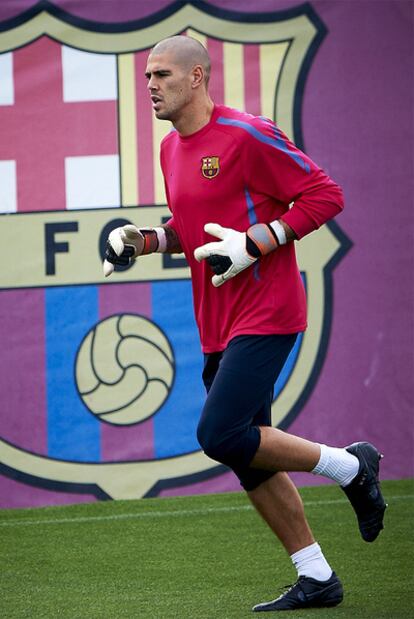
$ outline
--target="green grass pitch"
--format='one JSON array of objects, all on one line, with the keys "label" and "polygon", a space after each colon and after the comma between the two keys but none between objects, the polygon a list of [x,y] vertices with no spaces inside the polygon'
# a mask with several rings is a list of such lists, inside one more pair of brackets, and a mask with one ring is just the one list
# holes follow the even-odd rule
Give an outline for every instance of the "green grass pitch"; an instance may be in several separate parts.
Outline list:
[{"label": "green grass pitch", "polygon": [[[0,618],[5,619],[23,618],[38,619],[239,619],[262,616],[251,613],[252,604],[277,597],[283,585],[295,582],[295,572],[287,555],[241,492],[217,495],[96,503],[63,507],[21,510],[4,510],[0,512]],[[303,488],[301,492],[311,526],[329,561],[343,581],[345,592],[344,603],[333,609],[315,609],[290,613],[296,619],[320,616],[326,619],[398,619],[414,617],[413,581],[414,555],[413,546],[414,480],[383,482],[382,487],[389,505],[385,519],[385,529],[375,543],[369,545],[360,539],[352,509],[341,491],[334,486]]]}]

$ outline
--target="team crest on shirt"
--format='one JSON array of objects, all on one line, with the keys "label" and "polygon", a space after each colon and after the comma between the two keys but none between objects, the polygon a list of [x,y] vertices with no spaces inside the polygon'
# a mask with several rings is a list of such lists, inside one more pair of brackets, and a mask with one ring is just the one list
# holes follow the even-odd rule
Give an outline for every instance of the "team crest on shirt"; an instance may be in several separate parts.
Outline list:
[{"label": "team crest on shirt", "polygon": [[[19,482],[26,506],[38,505],[35,489],[92,494],[99,498],[124,499],[155,495],[176,488],[206,481],[228,470],[205,456],[196,440],[196,426],[206,395],[201,381],[202,357],[193,312],[190,270],[183,256],[155,253],[118,269],[109,279],[102,275],[102,261],[109,231],[129,223],[145,227],[164,224],[170,218],[159,155],[161,142],[171,129],[170,123],[155,119],[143,77],[149,52],[159,40],[182,32],[200,40],[209,51],[213,62],[209,91],[214,102],[273,120],[302,149],[301,106],[307,73],[327,30],[309,1],[285,11],[248,14],[228,11],[205,2],[170,2],[164,10],[132,22],[112,23],[83,20],[45,0],[41,0],[27,12],[0,23],[0,215],[2,230],[0,249],[0,290],[3,387],[0,391],[0,494],[3,474]],[[330,336],[334,270],[351,245],[335,221],[330,223],[298,243],[298,261],[307,293],[309,330],[299,340],[275,385],[271,424],[285,430],[301,414],[322,369]],[[222,163],[206,143],[197,157],[193,171],[209,180],[218,177]],[[19,261],[9,259],[18,252]]]},{"label": "team crest on shirt", "polygon": [[202,174],[205,178],[209,179],[213,179],[219,174],[220,168],[220,162],[219,157],[215,156],[208,156],[202,158],[201,169]]}]

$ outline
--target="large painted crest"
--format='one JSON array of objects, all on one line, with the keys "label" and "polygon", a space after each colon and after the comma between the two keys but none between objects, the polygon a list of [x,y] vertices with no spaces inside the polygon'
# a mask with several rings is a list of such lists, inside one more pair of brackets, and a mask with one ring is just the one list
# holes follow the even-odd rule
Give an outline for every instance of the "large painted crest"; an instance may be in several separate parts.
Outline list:
[{"label": "large painted crest", "polygon": [[[114,26],[77,20],[44,2],[18,20],[0,24],[0,130],[0,209],[1,213],[0,279],[2,366],[0,461],[3,473],[29,484],[74,492],[92,492],[99,497],[126,498],[155,495],[164,487],[188,484],[219,474],[223,469],[200,452],[194,432],[204,397],[201,379],[201,354],[192,309],[191,286],[187,265],[181,257],[151,255],[104,281],[101,263],[107,231],[127,222],[153,226],[169,218],[159,160],[159,145],[171,126],[153,117],[144,77],[148,50],[160,39],[181,32],[197,37],[207,48],[212,59],[211,95],[216,102],[272,118],[302,148],[301,103],[306,74],[326,30],[309,4],[284,12],[261,15],[231,13],[199,3],[179,3],[148,19]],[[315,383],[325,355],[330,328],[333,269],[350,245],[336,224],[330,224],[298,244],[298,256],[308,297],[310,330],[298,341],[275,388],[273,424],[285,429],[300,412]],[[219,172],[219,162],[204,162],[206,174],[212,178]]]}]

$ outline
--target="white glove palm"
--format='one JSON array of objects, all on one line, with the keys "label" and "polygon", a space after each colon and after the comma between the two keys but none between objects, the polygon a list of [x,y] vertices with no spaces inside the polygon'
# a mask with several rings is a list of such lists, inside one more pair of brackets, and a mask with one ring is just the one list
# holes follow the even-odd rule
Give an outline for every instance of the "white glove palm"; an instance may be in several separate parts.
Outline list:
[{"label": "white glove palm", "polygon": [[215,223],[209,223],[204,226],[205,232],[222,240],[221,241],[211,242],[199,247],[195,249],[194,254],[195,259],[199,262],[212,256],[222,256],[230,259],[231,264],[224,273],[216,274],[212,277],[212,283],[215,287],[219,287],[228,280],[232,278],[245,269],[252,265],[257,259],[248,254],[246,248],[246,233],[242,233],[232,229],[223,227]]}]

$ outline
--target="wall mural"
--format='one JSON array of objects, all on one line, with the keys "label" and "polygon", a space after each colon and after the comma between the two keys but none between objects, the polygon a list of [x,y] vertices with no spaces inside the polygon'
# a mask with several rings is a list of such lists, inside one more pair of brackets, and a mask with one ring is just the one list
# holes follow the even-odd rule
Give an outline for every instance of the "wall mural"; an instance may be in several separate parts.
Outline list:
[{"label": "wall mural", "polygon": [[[160,39],[179,32],[198,38],[207,48],[212,58],[211,96],[215,101],[276,120],[283,130],[302,147],[301,108],[305,79],[327,29],[309,4],[260,17],[180,4],[151,19],[96,27],[47,5],[9,23],[0,33],[0,67],[3,83],[0,95],[0,178],[2,182],[0,261],[8,267],[0,271],[0,301],[3,308],[2,335],[11,346],[5,379],[11,390],[0,394],[2,415],[0,450],[1,473],[26,484],[66,492],[88,493],[100,498],[131,498],[156,495],[163,488],[188,485],[223,473],[226,469],[205,457],[197,444],[195,430],[204,398],[201,376],[202,357],[193,315],[189,271],[183,257],[154,254],[104,280],[101,264],[106,238],[112,228],[132,221],[140,226],[159,224],[169,218],[159,160],[159,145],[171,126],[153,117],[144,74],[149,49]],[[309,304],[309,331],[299,339],[274,389],[273,424],[284,429],[299,415],[318,378],[327,348],[332,316],[332,282],[335,267],[352,244],[336,223],[331,223],[298,244],[298,256]]]}]

